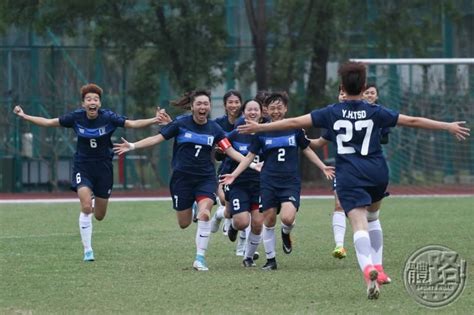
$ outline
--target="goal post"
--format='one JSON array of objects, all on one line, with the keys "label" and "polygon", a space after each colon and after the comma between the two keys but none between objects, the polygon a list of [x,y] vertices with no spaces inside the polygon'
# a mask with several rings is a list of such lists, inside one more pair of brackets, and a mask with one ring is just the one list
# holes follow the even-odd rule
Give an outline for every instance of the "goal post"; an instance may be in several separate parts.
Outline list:
[{"label": "goal post", "polygon": [[[350,59],[354,61],[365,63],[368,67],[368,83],[374,83],[378,87],[379,97],[378,103],[407,115],[424,117],[446,121],[466,121],[471,130],[474,126],[474,58],[449,58],[417,59]],[[410,128],[392,128],[389,143],[384,149],[390,169],[391,185],[411,193],[474,193],[474,140],[473,136],[460,143],[452,136],[446,132],[440,132]]]}]

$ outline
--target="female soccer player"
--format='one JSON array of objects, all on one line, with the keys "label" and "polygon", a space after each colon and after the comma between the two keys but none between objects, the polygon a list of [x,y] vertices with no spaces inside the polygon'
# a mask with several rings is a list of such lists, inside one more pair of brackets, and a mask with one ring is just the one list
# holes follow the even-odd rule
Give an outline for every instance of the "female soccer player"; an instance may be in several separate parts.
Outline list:
[{"label": "female soccer player", "polygon": [[196,256],[192,267],[199,271],[207,271],[208,267],[205,258],[209,240],[210,230],[210,221],[211,210],[214,203],[217,184],[214,166],[211,155],[212,148],[217,144],[228,156],[237,160],[243,159],[242,155],[234,150],[221,127],[214,120],[208,120],[208,116],[211,110],[211,100],[209,91],[197,90],[187,94],[176,102],[181,105],[190,104],[191,115],[180,116],[164,127],[159,134],[146,138],[134,143],[129,142],[122,138],[123,143],[114,144],[114,151],[120,155],[132,150],[149,147],[175,137],[172,162],[173,173],[170,183],[170,190],[173,201],[173,206],[176,211],[178,224],[183,229],[189,226],[192,221],[192,205],[196,201],[198,205],[198,227],[196,233]]},{"label": "female soccer player", "polygon": [[280,130],[292,130],[296,128],[315,127],[329,129],[337,144],[336,167],[337,184],[336,189],[341,204],[349,219],[354,233],[353,237],[357,258],[367,284],[367,295],[369,299],[375,299],[379,297],[378,272],[374,266],[370,236],[368,232],[368,220],[377,220],[378,212],[372,209],[378,209],[380,202],[385,196],[388,183],[388,167],[381,149],[380,138],[380,129],[388,127],[402,126],[438,130],[446,130],[452,134],[459,140],[463,140],[469,136],[470,128],[464,127],[465,121],[443,122],[420,117],[415,117],[404,115],[380,106],[373,106],[362,99],[366,81],[366,67],[361,63],[349,62],[342,65],[339,69],[342,86],[347,98],[345,102],[335,104],[313,111],[309,114],[267,124],[258,124],[248,121],[246,125],[239,126],[239,131],[244,133],[265,132]]},{"label": "female soccer player", "polygon": [[[374,265],[378,272],[377,280],[379,285],[391,283],[391,279],[385,272],[383,265],[383,233],[378,214],[372,219],[368,219],[368,228],[372,250],[372,258]],[[346,250],[344,247],[344,240],[346,228],[346,217],[344,211],[341,206],[336,191],[336,178],[334,184],[335,207],[333,215],[333,230],[336,246],[332,253],[333,257],[341,259],[346,257]],[[363,94],[364,99],[373,106],[378,106],[376,103],[378,99],[378,91],[375,84],[369,84]],[[314,149],[321,147],[331,141],[331,132],[326,132],[323,136],[315,140],[311,140],[310,148]],[[380,129],[381,137],[381,144],[388,144],[389,127]],[[372,212],[379,213],[381,204],[381,201],[370,207],[369,211]],[[345,94],[340,89],[339,101],[341,104],[341,93],[343,93],[345,100]]]},{"label": "female soccer player", "polygon": [[[292,253],[292,242],[289,234],[293,228],[297,211],[299,207],[300,199],[301,182],[299,172],[299,148],[301,148],[306,157],[323,171],[327,178],[332,178],[334,173],[333,167],[327,167],[308,146],[309,142],[302,129],[294,129],[283,132],[269,132],[256,135],[249,148],[249,152],[245,158],[233,172],[222,176],[222,182],[229,185],[233,182],[261,151],[264,161],[260,179],[261,204],[264,217],[263,241],[268,262],[261,269],[266,270],[273,270],[277,269],[275,245],[275,228],[277,212],[277,207],[281,205],[280,217],[282,228],[281,233],[283,244],[283,251],[287,254]],[[272,121],[278,121],[283,120],[287,111],[288,97],[285,92],[276,92],[268,96],[266,100],[268,107],[268,114]],[[258,123],[248,120],[247,123],[252,122],[252,126]]]},{"label": "female soccer player", "polygon": [[101,109],[101,98],[103,91],[100,87],[94,84],[88,84],[81,87],[80,91],[82,99],[82,108],[57,118],[50,119],[42,117],[27,115],[19,105],[14,108],[14,113],[23,119],[37,125],[45,127],[60,127],[73,128],[77,136],[77,145],[74,157],[72,184],[71,188],[77,192],[81,205],[81,211],[79,217],[79,228],[84,250],[84,261],[94,261],[94,254],[92,248],[92,212],[98,221],[103,220],[106,214],[108,202],[113,187],[113,172],[112,161],[113,155],[111,137],[117,127],[132,128],[144,128],[157,122],[156,118],[137,120],[130,120],[109,110]]},{"label": "female soccer player", "polygon": [[[251,169],[247,169],[230,185],[225,185],[224,188],[227,192],[226,196],[229,206],[232,218],[232,222],[229,227],[228,236],[231,241],[235,241],[239,229],[241,233],[246,233],[246,229],[250,227],[249,233],[242,251],[245,255],[243,262],[244,267],[252,267],[256,266],[254,262],[254,255],[260,242],[263,222],[263,216],[259,211],[260,183],[260,173]],[[227,135],[235,150],[244,155],[248,154],[248,149],[255,135],[244,135],[234,131]],[[254,100],[248,100],[243,104],[242,109],[245,119],[260,122],[262,115],[262,104]],[[234,161],[230,161],[227,169],[229,172],[234,170],[239,164]],[[257,154],[253,162],[257,163],[261,162]]]},{"label": "female soccer player", "polygon": [[[234,90],[230,90],[224,94],[223,100],[225,112],[225,115],[217,118],[215,120],[222,128],[226,133],[230,133],[234,128],[236,121],[241,117],[242,111],[241,109],[242,105],[242,98],[240,92]],[[224,235],[227,235],[228,229],[230,222],[230,213],[226,209],[226,203],[222,184],[219,183],[217,191],[218,200],[220,204],[213,216],[211,230],[214,234],[219,228],[220,222],[224,217],[225,221],[223,227],[223,231]],[[221,161],[220,165],[217,172],[218,176],[228,172],[227,170],[230,159],[226,157],[224,153],[217,148],[215,153],[216,160]],[[241,250],[243,253],[243,249],[237,248],[237,255]],[[238,242],[241,242],[240,238]]]}]

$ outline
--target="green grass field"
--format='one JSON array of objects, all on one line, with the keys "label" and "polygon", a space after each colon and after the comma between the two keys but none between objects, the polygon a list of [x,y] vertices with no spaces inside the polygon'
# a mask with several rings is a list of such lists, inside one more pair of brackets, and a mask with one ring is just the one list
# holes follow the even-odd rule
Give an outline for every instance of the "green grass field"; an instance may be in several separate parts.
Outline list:
[{"label": "green grass field", "polygon": [[[366,298],[365,287],[354,253],[350,227],[346,234],[347,259],[335,260],[330,254],[333,248],[331,224],[332,200],[303,200],[294,233],[295,244],[292,255],[283,254],[279,237],[277,241],[278,270],[271,272],[242,268],[240,257],[235,256],[235,245],[220,233],[212,234],[208,255],[209,272],[200,273],[193,271],[195,225],[185,230],[179,229],[170,202],[111,202],[106,219],[101,222],[94,221],[93,247],[97,261],[90,263],[82,262],[82,248],[78,228],[78,203],[60,204],[0,204],[0,314],[108,314],[112,313],[229,314],[273,314],[350,313],[354,314],[401,313],[407,314],[428,313],[433,311],[417,304],[404,288],[402,274],[405,262],[409,255],[420,247],[430,244],[442,244],[458,252],[468,263],[468,280],[463,294],[456,302],[441,309],[436,313],[453,314],[472,314],[474,302],[472,263],[474,259],[474,197],[444,198],[392,198],[385,201],[381,215],[385,239],[385,268],[394,283],[383,287],[379,300],[371,301]],[[265,258],[257,261],[258,266],[263,265]],[[262,244],[258,250],[263,254]]]}]

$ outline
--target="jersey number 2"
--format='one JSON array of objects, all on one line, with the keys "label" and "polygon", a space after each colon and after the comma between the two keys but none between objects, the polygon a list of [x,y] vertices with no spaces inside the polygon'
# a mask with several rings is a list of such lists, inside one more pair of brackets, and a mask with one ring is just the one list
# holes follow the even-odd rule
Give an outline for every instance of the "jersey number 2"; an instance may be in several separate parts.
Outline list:
[{"label": "jersey number 2", "polygon": [[356,152],[354,148],[350,146],[346,146],[343,144],[350,142],[353,137],[353,130],[360,131],[365,128],[366,132],[364,136],[361,148],[361,155],[366,155],[368,154],[371,135],[373,128],[373,120],[362,120],[356,121],[353,126],[352,121],[346,120],[338,120],[334,123],[333,128],[335,130],[340,130],[341,128],[345,129],[345,133],[338,134],[336,138],[337,142],[337,150],[338,154],[351,154]]}]

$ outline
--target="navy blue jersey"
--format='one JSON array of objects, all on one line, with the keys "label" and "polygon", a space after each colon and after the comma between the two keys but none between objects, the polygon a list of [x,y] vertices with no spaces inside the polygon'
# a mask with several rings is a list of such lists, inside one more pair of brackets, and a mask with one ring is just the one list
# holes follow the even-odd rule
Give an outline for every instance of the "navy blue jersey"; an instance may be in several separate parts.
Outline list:
[{"label": "navy blue jersey", "polygon": [[397,122],[399,114],[382,106],[374,106],[364,101],[358,101],[356,100],[330,105],[324,108],[312,111],[311,116],[312,122],[315,127],[328,129],[331,139],[335,139],[337,145],[336,166],[336,175],[338,187],[376,186],[384,182],[388,181],[388,168],[382,152],[380,141],[381,134],[380,129],[388,127],[394,127]]},{"label": "navy blue jersey", "polygon": [[175,138],[173,149],[172,167],[175,171],[179,171],[190,174],[207,176],[205,175],[215,176],[215,169],[211,157],[211,152],[214,145],[225,138],[225,134],[221,127],[214,121],[208,120],[206,124],[200,125],[194,122],[193,118],[190,114],[189,116],[183,116],[173,121],[161,129],[160,133],[167,139]]},{"label": "navy blue jersey", "polygon": [[59,117],[59,122],[61,126],[68,128],[73,128],[77,136],[77,146],[74,158],[75,162],[80,162],[106,160],[112,160],[113,156],[113,145],[111,141],[111,136],[117,127],[123,127],[127,118],[105,109],[99,109],[97,119],[88,119],[85,109],[79,109],[75,111]]},{"label": "navy blue jersey", "polygon": [[297,130],[277,131],[260,133],[255,136],[249,148],[249,151],[255,154],[261,153],[264,163],[261,174],[262,176],[270,175],[282,177],[291,176],[299,176],[299,152],[298,148],[304,149],[308,146],[310,142],[306,137],[302,129]]},{"label": "navy blue jersey", "polygon": [[228,133],[234,129],[234,124],[232,124],[230,123],[227,115],[222,115],[224,116],[219,117],[214,120],[224,131]]},{"label": "navy blue jersey", "polygon": [[[256,135],[240,134],[235,130],[228,134],[228,137],[234,149],[239,152],[245,157],[249,152],[249,147]],[[260,174],[258,171],[248,168],[247,168],[236,178],[234,183],[251,182],[260,182]],[[239,163],[229,158],[228,164],[229,168],[229,173],[233,172]],[[256,163],[261,162],[260,156],[256,154],[254,161]]]},{"label": "navy blue jersey", "polygon": [[[218,169],[218,174],[224,174],[229,173],[230,161],[232,160],[223,153],[217,152],[216,151],[215,156],[216,160],[221,161],[222,161]],[[235,124],[231,124],[229,121],[228,115],[223,115],[223,116],[216,118],[215,121],[225,132],[226,136],[235,129]],[[238,118],[238,120],[240,119],[242,118]]]}]

